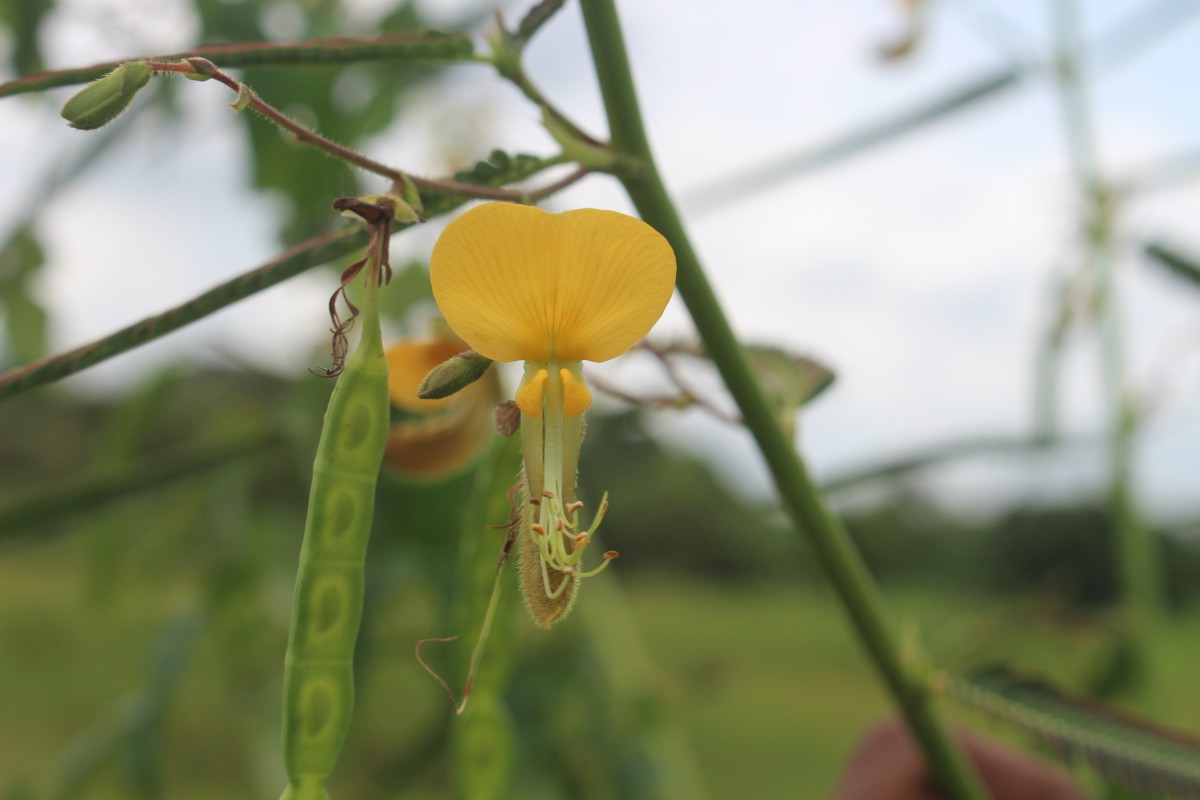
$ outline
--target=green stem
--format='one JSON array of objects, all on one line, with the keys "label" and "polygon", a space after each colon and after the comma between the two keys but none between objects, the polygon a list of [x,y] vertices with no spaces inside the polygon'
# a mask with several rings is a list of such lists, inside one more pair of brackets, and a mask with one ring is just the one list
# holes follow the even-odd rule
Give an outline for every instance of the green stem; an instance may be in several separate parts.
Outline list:
[{"label": "green stem", "polygon": [[933,708],[925,688],[907,677],[882,595],[840,522],[828,511],[791,443],[785,439],[741,348],[706,277],[677,212],[659,176],[647,140],[614,0],[582,0],[582,11],[616,152],[640,162],[641,168],[618,176],[644,220],[661,232],[675,248],[678,265],[677,286],[710,355],[739,408],[766,461],[782,499],[799,532],[806,535],[876,668],[896,701],[914,737],[926,756],[935,779],[952,797],[969,800],[988,797],[978,778],[951,740]]},{"label": "green stem", "polygon": [[260,267],[224,283],[170,310],[143,320],[83,346],[0,374],[0,401],[33,388],[59,380],[107,359],[159,338],[253,294],[348,253],[362,246],[361,231],[349,226],[307,240]]},{"label": "green stem", "polygon": [[1138,417],[1127,382],[1113,240],[1114,213],[1112,196],[1100,175],[1092,121],[1082,72],[1080,25],[1074,0],[1058,0],[1054,6],[1058,87],[1069,151],[1078,186],[1087,210],[1087,263],[1095,281],[1095,312],[1099,321],[1102,378],[1108,418],[1110,475],[1109,502],[1115,531],[1117,567],[1132,640],[1143,662],[1149,653],[1148,630],[1159,615],[1164,594],[1153,537],[1138,509],[1132,479]]},{"label": "green stem", "polygon": [[[223,67],[269,66],[304,64],[344,64],[368,61],[383,61],[415,64],[471,62],[480,60],[474,53],[470,37],[464,34],[422,31],[391,34],[385,37],[321,39],[295,43],[254,42],[207,45],[179,53],[151,56],[150,60],[172,60],[193,57],[205,58]],[[130,58],[75,68],[37,73],[0,84],[0,98],[97,80]]]}]

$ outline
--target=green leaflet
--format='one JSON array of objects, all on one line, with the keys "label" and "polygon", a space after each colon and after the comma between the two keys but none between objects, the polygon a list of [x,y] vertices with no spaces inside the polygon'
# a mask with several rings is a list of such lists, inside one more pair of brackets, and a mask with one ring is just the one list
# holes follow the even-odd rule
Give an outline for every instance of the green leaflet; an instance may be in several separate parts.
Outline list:
[{"label": "green leaflet", "polygon": [[1200,288],[1200,261],[1188,255],[1182,253],[1174,247],[1166,245],[1160,242],[1151,242],[1144,245],[1144,254],[1149,257],[1149,262],[1163,268],[1171,274],[1193,284],[1194,288]]},{"label": "green leaflet", "polygon": [[794,438],[796,414],[798,410],[827,389],[835,381],[835,373],[820,363],[807,357],[794,355],[778,348],[761,345],[748,345],[746,349],[747,356],[769,402],[774,409],[780,425],[789,438]]},{"label": "green leaflet", "polygon": [[534,155],[520,153],[511,155],[501,149],[493,149],[485,161],[479,161],[472,169],[457,172],[454,176],[454,181],[484,186],[499,186],[531,175],[544,164],[544,160]]},{"label": "green leaflet", "polygon": [[1047,745],[1057,756],[1067,763],[1082,760],[1106,780],[1155,797],[1193,798],[1200,795],[1200,742],[1178,733],[1086,700],[1069,696],[1050,684],[1017,674],[1003,667],[992,667],[950,680],[948,690],[958,700],[1023,730]]},{"label": "green leaflet", "polygon": [[522,44],[527,43],[547,21],[564,6],[566,0],[543,0],[528,11],[519,23],[517,31],[517,37]]}]

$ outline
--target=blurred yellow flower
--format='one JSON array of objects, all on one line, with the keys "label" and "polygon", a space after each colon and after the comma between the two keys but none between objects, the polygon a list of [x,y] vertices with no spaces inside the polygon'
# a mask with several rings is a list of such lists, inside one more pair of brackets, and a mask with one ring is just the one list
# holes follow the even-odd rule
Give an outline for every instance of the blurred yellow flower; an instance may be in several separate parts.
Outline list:
[{"label": "blurred yellow flower", "polygon": [[391,345],[386,351],[389,374],[389,392],[392,405],[410,414],[390,427],[383,464],[397,475],[414,480],[438,480],[462,470],[480,454],[492,435],[494,406],[500,401],[499,376],[493,370],[454,396],[435,400],[420,399],[417,394],[421,381],[435,367],[464,350],[465,344],[451,339],[404,340]]},{"label": "blurred yellow flower", "polygon": [[591,405],[591,395],[583,376],[582,361],[604,362],[622,354],[645,336],[660,317],[674,289],[676,265],[673,250],[658,232],[639,220],[611,211],[584,209],[555,214],[533,207],[502,203],[478,205],[449,224],[433,249],[430,272],[435,299],[448,324],[473,350],[494,361],[525,361],[525,373],[514,400],[520,409],[527,501],[520,544],[523,592],[536,621],[547,627],[569,611],[577,579],[601,569],[616,553],[609,553],[595,571],[579,572],[578,562],[604,512],[604,501],[590,527],[580,530],[574,486],[583,431],[581,414]]}]

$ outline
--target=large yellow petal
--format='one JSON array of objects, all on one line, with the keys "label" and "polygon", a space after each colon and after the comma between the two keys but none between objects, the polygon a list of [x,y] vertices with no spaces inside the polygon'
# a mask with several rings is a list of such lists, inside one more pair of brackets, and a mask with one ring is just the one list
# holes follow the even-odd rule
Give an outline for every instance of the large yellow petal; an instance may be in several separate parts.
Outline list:
[{"label": "large yellow petal", "polygon": [[646,335],[661,314],[674,289],[675,259],[669,244],[654,229],[637,219],[611,211],[582,209],[555,215],[533,207],[493,202],[476,207],[450,223],[434,247],[431,262],[431,279],[436,300],[450,327],[475,350],[496,361],[606,361],[621,354]]}]

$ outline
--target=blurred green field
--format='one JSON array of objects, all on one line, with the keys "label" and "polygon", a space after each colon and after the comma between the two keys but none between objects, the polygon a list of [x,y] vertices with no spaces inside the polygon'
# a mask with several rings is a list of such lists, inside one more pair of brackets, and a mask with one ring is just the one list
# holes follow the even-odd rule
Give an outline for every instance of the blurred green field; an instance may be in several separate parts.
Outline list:
[{"label": "blurred green field", "polygon": [[[147,679],[164,631],[195,605],[198,583],[188,575],[123,582],[120,589],[102,597],[84,579],[84,550],[65,540],[49,546],[7,550],[0,567],[0,798],[48,798],[65,770],[95,770],[80,798],[127,798],[128,771],[139,763],[111,748],[160,748],[161,797],[185,799],[272,797],[280,783],[277,751],[278,687],[290,586],[268,586],[262,606],[226,610],[202,628],[179,676],[178,694],[140,743],[120,723],[138,715],[134,698]],[[562,643],[582,633],[598,619],[633,624],[641,642],[603,636],[625,661],[648,655],[660,711],[676,715],[711,797],[821,797],[827,794],[859,732],[888,709],[884,697],[829,596],[818,587],[640,578],[629,582],[622,594],[613,580],[584,599],[592,604],[550,634],[521,619],[516,626],[524,659],[554,658]],[[414,580],[373,609],[367,635],[370,667],[360,683],[359,708],[346,758],[334,779],[340,797],[377,797],[356,771],[399,787],[387,798],[449,797],[444,743],[451,712],[443,693],[417,666],[411,649],[416,639],[440,633],[427,591]],[[999,657],[1077,686],[1104,652],[1104,626],[1052,611],[1045,603],[894,586],[890,594],[901,617],[919,622],[925,642],[940,664],[954,667]],[[1200,730],[1200,703],[1191,666],[1200,661],[1200,620],[1194,612],[1176,620],[1163,640],[1170,643],[1170,656],[1147,702],[1162,720]],[[556,790],[517,778],[516,797],[554,797]],[[612,796],[601,778],[576,796]],[[529,765],[540,757],[525,744],[518,763]]]}]

